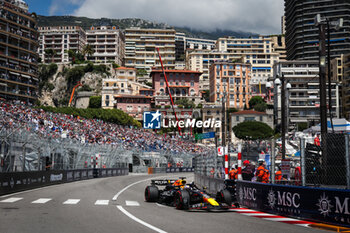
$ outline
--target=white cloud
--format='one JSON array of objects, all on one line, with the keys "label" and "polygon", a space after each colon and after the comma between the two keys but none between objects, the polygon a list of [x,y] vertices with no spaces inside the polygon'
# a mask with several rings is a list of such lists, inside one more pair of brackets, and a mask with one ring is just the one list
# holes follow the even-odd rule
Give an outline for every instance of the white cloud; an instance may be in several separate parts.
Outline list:
[{"label": "white cloud", "polygon": [[72,12],[77,5],[80,5],[84,3],[86,1],[84,0],[52,0],[51,4],[49,8],[49,14],[50,16],[60,14],[66,14]]},{"label": "white cloud", "polygon": [[97,0],[83,0],[82,4],[74,13],[74,15],[96,18],[106,17],[119,19],[122,18],[139,18],[166,23],[173,26],[185,26],[196,29],[205,30],[226,29],[230,30],[251,32],[263,34],[271,34],[280,33],[280,24],[283,13],[283,0]]}]

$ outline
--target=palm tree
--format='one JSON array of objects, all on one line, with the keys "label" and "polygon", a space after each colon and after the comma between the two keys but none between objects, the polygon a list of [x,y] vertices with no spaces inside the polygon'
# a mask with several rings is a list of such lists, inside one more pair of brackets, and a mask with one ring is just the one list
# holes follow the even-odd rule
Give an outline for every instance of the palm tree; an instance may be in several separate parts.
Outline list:
[{"label": "palm tree", "polygon": [[91,45],[90,44],[86,44],[88,45],[85,45],[82,51],[82,53],[84,56],[84,58],[87,54],[87,58],[90,58],[94,53],[94,51]]},{"label": "palm tree", "polygon": [[51,56],[51,62],[54,63],[54,58],[57,53],[55,50],[51,49],[45,49],[44,52],[45,50],[45,54],[47,54],[50,58]]},{"label": "palm tree", "polygon": [[74,64],[76,56],[76,51],[72,50],[68,50],[67,52],[70,59],[71,57],[72,63],[73,64]]}]

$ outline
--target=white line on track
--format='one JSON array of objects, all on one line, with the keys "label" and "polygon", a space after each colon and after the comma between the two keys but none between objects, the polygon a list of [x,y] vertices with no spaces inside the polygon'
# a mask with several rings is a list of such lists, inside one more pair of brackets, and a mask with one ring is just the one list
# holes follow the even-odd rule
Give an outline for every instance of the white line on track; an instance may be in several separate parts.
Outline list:
[{"label": "white line on track", "polygon": [[38,199],[30,203],[37,204],[44,204],[53,199],[49,198],[41,198],[39,199]]},{"label": "white line on track", "polygon": [[[161,233],[167,233],[167,232],[160,229],[148,223],[147,223],[140,219],[136,217],[124,209],[122,206],[118,205],[117,206],[117,207],[120,211],[133,220],[155,231]],[[126,190],[131,187],[135,185],[152,179],[157,179],[154,177],[152,178],[151,178],[135,182],[127,186],[117,193],[112,199],[113,201],[117,201],[118,197]],[[161,177],[156,177],[159,178]]]},{"label": "white line on track", "polygon": [[80,202],[80,199],[68,199],[67,201],[63,202],[63,204],[72,205],[74,205]]},{"label": "white line on track", "polygon": [[126,202],[125,200],[126,206],[140,206],[140,204],[136,201],[130,201],[126,200]]},{"label": "white line on track", "polygon": [[148,178],[150,179],[146,179],[144,180],[138,181],[127,186],[118,192],[112,199],[114,201],[116,201],[119,196],[119,195],[132,186],[137,184],[140,183],[153,179],[155,178]]},{"label": "white line on track", "polygon": [[261,218],[265,220],[276,221],[302,221],[300,220],[290,218]]},{"label": "white line on track", "polygon": [[240,212],[256,212],[256,210],[246,209],[231,209],[231,211]]},{"label": "white line on track", "polygon": [[275,215],[264,213],[241,213],[242,215],[251,216],[275,216]]},{"label": "white line on track", "polygon": [[109,200],[97,200],[95,203],[95,205],[108,205],[109,204]]},{"label": "white line on track", "polygon": [[167,232],[162,230],[147,223],[136,217],[125,210],[122,206],[118,205],[117,204],[117,208],[126,215],[130,218],[139,223],[157,232],[162,233],[167,233]]},{"label": "white line on track", "polygon": [[1,201],[0,202],[5,203],[13,203],[18,201],[24,198],[9,198]]}]

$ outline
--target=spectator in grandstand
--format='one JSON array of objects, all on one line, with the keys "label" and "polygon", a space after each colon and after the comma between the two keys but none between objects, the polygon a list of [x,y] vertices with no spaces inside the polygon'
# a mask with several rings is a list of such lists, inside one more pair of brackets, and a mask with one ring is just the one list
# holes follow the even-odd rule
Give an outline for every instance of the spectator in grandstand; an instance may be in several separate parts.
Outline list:
[{"label": "spectator in grandstand", "polygon": [[157,151],[161,150],[176,153],[199,153],[205,150],[204,148],[190,142],[155,134],[154,132],[141,129],[133,129],[95,119],[86,119],[70,115],[46,112],[40,109],[34,109],[22,102],[18,101],[6,102],[3,98],[0,102],[0,126],[7,128],[16,128],[21,127],[34,132],[44,137],[59,138],[65,138],[73,140],[78,140],[82,143],[99,144],[106,144],[122,146],[126,149],[140,149],[144,151]]}]

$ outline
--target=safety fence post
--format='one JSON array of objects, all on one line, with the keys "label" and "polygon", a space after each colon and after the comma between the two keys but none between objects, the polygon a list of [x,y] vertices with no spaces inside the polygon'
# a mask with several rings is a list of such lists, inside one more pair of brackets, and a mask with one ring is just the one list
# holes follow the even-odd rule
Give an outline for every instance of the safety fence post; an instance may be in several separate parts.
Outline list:
[{"label": "safety fence post", "polygon": [[301,164],[301,168],[302,182],[302,186],[306,186],[306,171],[305,154],[305,138],[301,137],[300,140],[300,148]]},{"label": "safety fence post", "polygon": [[229,179],[229,173],[228,169],[229,171],[229,166],[228,153],[228,149],[225,145],[224,151],[225,161],[225,179]]},{"label": "safety fence post", "polygon": [[274,184],[275,184],[275,141],[274,137],[271,141],[271,183]]},{"label": "safety fence post", "polygon": [[238,154],[237,158],[238,170],[238,180],[242,180],[242,157],[241,148],[241,144],[238,144]]},{"label": "safety fence post", "polygon": [[349,189],[350,187],[350,164],[349,147],[349,136],[347,133],[345,136],[345,149],[346,165],[346,173],[347,189]]}]

